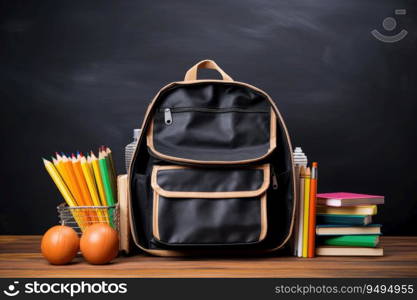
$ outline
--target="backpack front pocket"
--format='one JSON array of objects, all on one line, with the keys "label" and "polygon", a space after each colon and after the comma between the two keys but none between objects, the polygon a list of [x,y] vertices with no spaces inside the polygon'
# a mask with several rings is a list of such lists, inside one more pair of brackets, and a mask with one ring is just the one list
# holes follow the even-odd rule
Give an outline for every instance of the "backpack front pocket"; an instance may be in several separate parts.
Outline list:
[{"label": "backpack front pocket", "polygon": [[272,108],[246,108],[230,107],[218,108],[196,107],[161,107],[155,114],[147,134],[147,144],[150,151],[156,157],[176,163],[205,164],[235,164],[248,163],[261,160],[270,154],[276,147],[276,117]]},{"label": "backpack front pocket", "polygon": [[169,166],[154,166],[151,181],[153,192],[153,235],[156,242],[170,246],[188,246],[244,245],[258,243],[265,238],[267,231],[267,216],[266,212],[267,190],[270,183],[270,166],[266,165],[235,169],[209,169],[191,168],[171,165]]}]

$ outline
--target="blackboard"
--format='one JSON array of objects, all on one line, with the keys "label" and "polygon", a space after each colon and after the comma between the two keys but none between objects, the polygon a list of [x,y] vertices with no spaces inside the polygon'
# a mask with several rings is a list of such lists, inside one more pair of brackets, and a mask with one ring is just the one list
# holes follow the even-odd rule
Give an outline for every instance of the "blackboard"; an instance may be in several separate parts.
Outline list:
[{"label": "blackboard", "polygon": [[[1,105],[0,234],[39,234],[58,222],[56,207],[62,199],[43,167],[41,157],[49,158],[56,150],[66,152],[95,150],[104,143],[114,150],[118,173],[124,173],[124,146],[131,141],[132,129],[140,126],[147,105],[160,87],[172,81],[181,80],[186,70],[199,60],[208,58],[216,60],[234,79],[252,84],[268,92],[276,102],[287,123],[294,145],[301,146],[311,160],[319,161],[319,192],[348,191],[386,195],[386,202],[374,221],[384,224],[383,233],[398,235],[415,235],[417,231],[417,173],[415,167],[417,128],[415,118],[417,110],[417,34],[415,1],[379,0],[294,0],[290,1],[244,0],[235,1],[215,0],[207,1],[2,1],[0,12],[0,88]],[[401,41],[394,43],[381,42],[370,33],[375,29],[386,35],[394,35],[404,29],[409,33]],[[383,28],[383,19],[391,17],[397,21],[397,27],[390,32]],[[406,9],[406,14],[395,15],[395,9]],[[205,72],[204,76],[217,76],[212,72]]]}]

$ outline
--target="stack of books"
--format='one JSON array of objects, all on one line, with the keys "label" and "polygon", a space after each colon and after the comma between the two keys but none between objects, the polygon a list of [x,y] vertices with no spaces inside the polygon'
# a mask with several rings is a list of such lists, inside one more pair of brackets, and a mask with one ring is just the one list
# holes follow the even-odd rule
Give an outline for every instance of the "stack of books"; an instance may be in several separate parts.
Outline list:
[{"label": "stack of books", "polygon": [[383,256],[383,248],[378,247],[379,237],[381,234],[381,225],[372,223],[372,218],[377,212],[377,206],[384,203],[384,196],[349,193],[342,192],[340,193],[327,193],[317,194],[317,207],[316,230],[317,240],[316,254],[320,256]]}]

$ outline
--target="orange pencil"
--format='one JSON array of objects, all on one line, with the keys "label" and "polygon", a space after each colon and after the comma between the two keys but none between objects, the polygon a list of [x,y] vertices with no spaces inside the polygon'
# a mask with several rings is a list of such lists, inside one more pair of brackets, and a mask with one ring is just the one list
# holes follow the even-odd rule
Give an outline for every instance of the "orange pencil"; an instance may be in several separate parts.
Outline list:
[{"label": "orange pencil", "polygon": [[317,162],[312,162],[312,169],[310,183],[310,195],[309,216],[308,249],[308,258],[313,258],[315,255],[315,247],[316,225],[316,206],[317,198],[316,200],[317,190],[318,166]]},{"label": "orange pencil", "polygon": [[[72,163],[77,180],[80,187],[84,202],[87,206],[94,206],[94,203],[89,190],[88,188],[87,181],[85,178],[83,170],[81,166],[81,156],[79,153],[76,158],[74,154],[73,153],[72,159]],[[99,221],[99,217],[95,211],[89,208],[86,212],[86,216],[85,217],[89,219],[89,223],[92,224],[98,221]]]},{"label": "orange pencil", "polygon": [[71,159],[73,166],[74,172],[76,176],[77,181],[81,190],[82,195],[84,202],[86,206],[94,206],[88,188],[87,183],[83,174],[80,162],[81,157],[78,153],[78,156],[73,155]]}]

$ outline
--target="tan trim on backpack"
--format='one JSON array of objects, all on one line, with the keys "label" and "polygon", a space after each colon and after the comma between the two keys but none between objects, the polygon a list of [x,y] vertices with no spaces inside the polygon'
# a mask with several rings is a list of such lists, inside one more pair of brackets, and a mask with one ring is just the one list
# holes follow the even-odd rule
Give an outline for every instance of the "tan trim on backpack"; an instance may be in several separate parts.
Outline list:
[{"label": "tan trim on backpack", "polygon": [[158,217],[159,213],[159,197],[158,193],[154,190],[153,195],[153,215],[152,219],[153,229],[153,233],[154,237],[160,240],[159,227]]},{"label": "tan trim on backpack", "polygon": [[222,75],[222,79],[225,81],[233,82],[233,79],[225,72],[212,60],[206,59],[208,60],[203,60],[199,62],[190,68],[186,73],[184,79],[184,81],[192,81],[197,79],[197,75],[198,69],[202,69],[202,68],[215,70],[221,74]]},{"label": "tan trim on backpack", "polygon": [[176,166],[166,165],[168,166],[155,165],[152,172],[151,179],[151,185],[154,191],[155,191],[160,195],[165,197],[174,198],[241,198],[254,197],[258,196],[263,193],[267,190],[270,184],[270,169],[269,164],[263,164],[265,165],[258,166],[252,169],[258,169],[263,170],[263,182],[260,188],[256,190],[240,191],[216,192],[177,191],[172,191],[166,190],[159,186],[157,182],[157,177],[158,171],[163,170],[188,169],[192,168],[181,166]]},{"label": "tan trim on backpack", "polygon": [[267,232],[268,227],[267,224],[267,193],[265,192],[261,197],[261,206],[260,210],[261,214],[261,228],[260,235],[258,241],[261,241],[265,239]]}]

